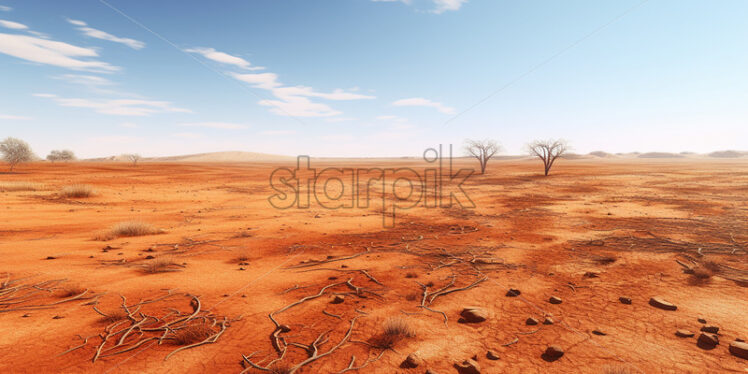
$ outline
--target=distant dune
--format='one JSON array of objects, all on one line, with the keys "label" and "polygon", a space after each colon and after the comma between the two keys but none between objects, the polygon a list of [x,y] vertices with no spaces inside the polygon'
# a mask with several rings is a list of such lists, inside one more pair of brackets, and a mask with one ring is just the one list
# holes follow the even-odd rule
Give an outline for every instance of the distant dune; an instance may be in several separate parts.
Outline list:
[{"label": "distant dune", "polygon": [[713,152],[708,154],[709,157],[720,158],[737,158],[745,156],[747,154],[746,152],[742,152],[731,150],[728,150],[724,151],[719,151]]},{"label": "distant dune", "polygon": [[640,158],[683,158],[684,156],[680,154],[671,153],[663,152],[647,152],[649,153],[644,153],[637,156]]},{"label": "distant dune", "polygon": [[[144,157],[141,161],[150,162],[252,162],[275,161],[281,161],[294,160],[296,157],[279,155],[252,152],[232,151],[225,152],[217,152],[161,157]],[[111,157],[88,159],[84,161],[105,162],[109,161],[116,162],[130,162],[123,156],[111,156]]]}]

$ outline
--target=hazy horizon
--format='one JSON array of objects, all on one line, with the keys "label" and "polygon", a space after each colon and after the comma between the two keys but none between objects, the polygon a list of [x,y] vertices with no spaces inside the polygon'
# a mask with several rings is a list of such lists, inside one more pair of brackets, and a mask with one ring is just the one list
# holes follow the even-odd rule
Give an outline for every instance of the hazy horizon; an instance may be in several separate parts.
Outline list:
[{"label": "hazy horizon", "polygon": [[467,0],[401,0],[259,1],[226,3],[214,8],[197,1],[131,2],[120,0],[68,2],[0,0],[0,63],[3,85],[0,95],[0,138],[11,136],[26,140],[41,158],[53,149],[71,149],[81,158],[106,157],[130,152],[152,157],[228,151],[242,151],[286,155],[308,154],[317,157],[417,157],[425,148],[452,143],[459,149],[464,138],[495,139],[504,146],[504,154],[521,154],[523,145],[532,139],[567,138],[575,153],[698,152],[748,149],[747,64],[745,2],[651,1],[590,2],[584,1],[526,3]]}]

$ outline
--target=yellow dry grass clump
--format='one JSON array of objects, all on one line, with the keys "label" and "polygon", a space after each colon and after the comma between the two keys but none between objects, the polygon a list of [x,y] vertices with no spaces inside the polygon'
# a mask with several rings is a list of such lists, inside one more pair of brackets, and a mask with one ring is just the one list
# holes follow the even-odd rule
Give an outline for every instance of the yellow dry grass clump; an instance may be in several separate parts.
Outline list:
[{"label": "yellow dry grass clump", "polygon": [[83,184],[73,184],[75,185],[66,186],[61,189],[60,195],[67,198],[85,198],[93,196],[97,193],[92,186]]},{"label": "yellow dry grass clump", "polygon": [[8,192],[31,191],[36,191],[42,189],[44,186],[38,183],[28,182],[11,182],[5,181],[7,182],[0,182],[0,192]]},{"label": "yellow dry grass clump", "polygon": [[95,239],[98,240],[109,240],[121,237],[132,237],[152,235],[163,233],[163,231],[150,224],[139,221],[128,221],[119,223],[113,226],[108,232],[97,235]]}]

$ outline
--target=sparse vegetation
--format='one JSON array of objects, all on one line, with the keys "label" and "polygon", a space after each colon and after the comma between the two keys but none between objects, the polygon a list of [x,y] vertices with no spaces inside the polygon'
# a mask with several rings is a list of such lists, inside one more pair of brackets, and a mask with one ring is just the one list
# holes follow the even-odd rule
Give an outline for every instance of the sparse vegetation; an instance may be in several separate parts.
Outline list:
[{"label": "sparse vegetation", "polygon": [[2,159],[10,165],[10,171],[12,172],[17,165],[24,162],[28,162],[34,160],[34,155],[29,145],[22,140],[10,137],[0,142],[0,152],[2,155]]},{"label": "sparse vegetation", "polygon": [[170,340],[177,345],[189,345],[201,342],[205,340],[216,333],[216,332],[211,326],[203,322],[195,323],[173,331],[168,338]]},{"label": "sparse vegetation", "polygon": [[0,182],[0,192],[9,192],[32,191],[36,191],[42,189],[43,185],[37,183],[27,182]]},{"label": "sparse vegetation", "polygon": [[140,161],[142,157],[138,154],[125,154],[121,156],[123,157],[127,160],[133,164],[133,166],[136,166],[139,161]]},{"label": "sparse vegetation", "polygon": [[46,158],[47,160],[52,162],[59,161],[71,161],[76,160],[75,154],[69,150],[52,150]]},{"label": "sparse vegetation", "polygon": [[501,148],[496,141],[488,139],[483,140],[466,140],[464,147],[467,154],[477,159],[479,163],[481,171],[481,174],[484,174],[488,162]]},{"label": "sparse vegetation", "polygon": [[543,161],[544,165],[544,175],[548,176],[551,169],[556,160],[567,152],[569,148],[565,140],[537,140],[527,144],[527,150],[530,155],[537,157]]},{"label": "sparse vegetation", "polygon": [[629,367],[620,365],[616,365],[614,366],[607,366],[603,368],[602,373],[605,374],[630,374],[635,373]]},{"label": "sparse vegetation", "polygon": [[74,185],[66,186],[61,189],[60,194],[62,197],[69,198],[85,198],[89,197],[94,196],[96,192],[92,186],[83,184],[76,184]]},{"label": "sparse vegetation", "polygon": [[179,271],[182,266],[177,263],[172,259],[168,257],[158,257],[153,259],[146,262],[142,267],[143,272],[150,274],[154,274],[168,272]]},{"label": "sparse vegetation", "polygon": [[109,240],[120,237],[133,237],[159,234],[163,232],[150,224],[138,221],[129,221],[117,224],[110,229],[107,233],[97,236],[97,240]]},{"label": "sparse vegetation", "polygon": [[391,318],[384,322],[382,333],[373,340],[373,345],[381,349],[391,349],[399,342],[416,336],[415,330],[408,324],[408,322],[401,318]]}]

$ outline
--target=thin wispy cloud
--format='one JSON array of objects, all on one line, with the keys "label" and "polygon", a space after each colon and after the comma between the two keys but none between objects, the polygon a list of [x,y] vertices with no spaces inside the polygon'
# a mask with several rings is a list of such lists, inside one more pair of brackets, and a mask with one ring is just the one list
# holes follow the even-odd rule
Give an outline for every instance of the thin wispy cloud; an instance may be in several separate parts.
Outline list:
[{"label": "thin wispy cloud", "polygon": [[105,40],[126,45],[131,48],[138,50],[145,47],[145,43],[131,38],[118,37],[107,32],[89,27],[85,22],[79,20],[67,19],[69,23],[77,27],[77,29],[87,36],[98,39]]},{"label": "thin wispy cloud", "polygon": [[0,11],[4,11],[7,12],[12,11],[13,8],[12,8],[8,6],[0,5]]},{"label": "thin wispy cloud", "polygon": [[182,123],[178,126],[189,127],[198,127],[218,129],[223,129],[234,130],[245,129],[249,127],[243,124],[224,122],[198,122],[194,123]]},{"label": "thin wispy cloud", "polygon": [[374,96],[364,95],[337,89],[329,93],[319,92],[310,87],[302,86],[286,86],[279,81],[277,74],[271,73],[248,74],[230,73],[235,78],[249,84],[256,88],[267,90],[278,100],[268,99],[259,101],[260,105],[271,107],[271,112],[281,115],[301,117],[326,117],[339,115],[343,113],[323,103],[313,102],[308,98],[317,98],[335,101],[374,99]]},{"label": "thin wispy cloud", "polygon": [[3,114],[0,113],[0,120],[20,121],[25,121],[34,119],[32,117],[15,115]]},{"label": "thin wispy cloud", "polygon": [[183,50],[186,52],[199,54],[208,59],[214,61],[224,64],[232,65],[247,70],[262,70],[266,68],[257,66],[252,66],[250,62],[240,57],[231,55],[223,52],[217,51],[212,48],[195,47]]},{"label": "thin wispy cloud", "polygon": [[170,102],[164,101],[144,100],[128,99],[98,100],[79,98],[66,98],[51,94],[43,93],[33,94],[37,97],[51,99],[60,106],[93,109],[96,113],[124,116],[147,116],[160,113],[191,113],[190,110],[173,106]]},{"label": "thin wispy cloud", "polygon": [[0,33],[0,53],[6,54],[21,59],[37,63],[56,66],[76,70],[84,70],[105,72],[109,72],[119,70],[119,68],[108,63],[89,58],[94,58],[99,56],[95,50],[90,48],[85,48],[62,42],[26,35],[8,34]]},{"label": "thin wispy cloud", "polygon": [[456,11],[460,9],[464,3],[465,3],[469,0],[433,0],[435,4],[436,8],[432,10],[432,13],[439,14],[443,13],[447,11]]},{"label": "thin wispy cloud", "polygon": [[[437,14],[441,14],[448,11],[456,11],[460,9],[468,0],[428,0],[433,8],[428,11],[430,13]],[[390,3],[399,2],[408,5],[413,5],[415,1],[411,0],[370,0],[376,2],[385,2]]]},{"label": "thin wispy cloud", "polygon": [[416,97],[414,98],[410,98],[398,100],[392,103],[392,105],[402,107],[428,107],[433,108],[442,113],[447,114],[455,114],[456,110],[439,102],[437,102],[424,98]]},{"label": "thin wispy cloud", "polygon": [[5,20],[0,20],[0,27],[17,30],[27,30],[28,26],[25,25],[17,22]]},{"label": "thin wispy cloud", "polygon": [[203,137],[203,135],[198,133],[188,132],[181,132],[179,133],[175,133],[171,135],[174,137],[185,139],[198,139]]}]

